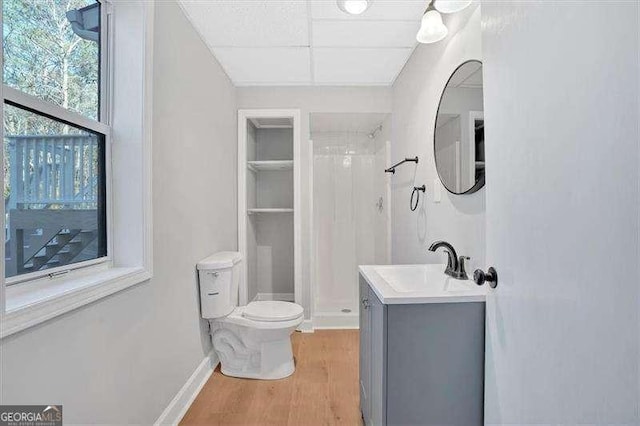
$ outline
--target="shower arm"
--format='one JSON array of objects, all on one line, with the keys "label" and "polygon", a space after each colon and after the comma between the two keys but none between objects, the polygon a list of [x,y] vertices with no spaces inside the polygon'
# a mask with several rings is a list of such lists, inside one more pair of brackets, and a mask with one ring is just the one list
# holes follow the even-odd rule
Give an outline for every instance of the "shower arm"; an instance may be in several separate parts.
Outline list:
[{"label": "shower arm", "polygon": [[395,168],[407,162],[413,162],[417,164],[419,161],[418,156],[414,157],[416,158],[405,158],[405,159],[390,167],[385,170],[385,173],[390,173],[395,174]]}]

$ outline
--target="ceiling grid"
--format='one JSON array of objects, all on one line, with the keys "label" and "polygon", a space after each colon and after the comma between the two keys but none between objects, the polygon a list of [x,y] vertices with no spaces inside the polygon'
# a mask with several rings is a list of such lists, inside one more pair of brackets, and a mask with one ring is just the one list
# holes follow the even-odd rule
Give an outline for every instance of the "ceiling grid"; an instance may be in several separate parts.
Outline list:
[{"label": "ceiling grid", "polygon": [[[305,0],[307,5],[308,29],[308,36],[310,41],[313,40],[313,32],[312,11],[312,7],[311,0]],[[309,65],[310,73],[310,81],[313,82],[315,81],[314,62],[314,54],[313,49],[310,49],[310,67]]]},{"label": "ceiling grid", "polygon": [[417,45],[415,38],[427,0],[374,0],[369,9],[361,15],[349,15],[339,10],[334,0],[180,0],[182,8],[236,86],[295,85],[391,85]]}]

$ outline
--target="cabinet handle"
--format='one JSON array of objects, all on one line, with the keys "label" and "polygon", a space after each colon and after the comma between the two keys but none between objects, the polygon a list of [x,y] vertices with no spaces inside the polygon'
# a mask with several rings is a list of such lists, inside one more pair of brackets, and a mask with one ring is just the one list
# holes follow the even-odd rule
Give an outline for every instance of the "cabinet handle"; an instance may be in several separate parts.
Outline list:
[{"label": "cabinet handle", "polygon": [[364,309],[368,309],[370,305],[368,299],[364,298],[363,300],[362,298],[362,302]]}]

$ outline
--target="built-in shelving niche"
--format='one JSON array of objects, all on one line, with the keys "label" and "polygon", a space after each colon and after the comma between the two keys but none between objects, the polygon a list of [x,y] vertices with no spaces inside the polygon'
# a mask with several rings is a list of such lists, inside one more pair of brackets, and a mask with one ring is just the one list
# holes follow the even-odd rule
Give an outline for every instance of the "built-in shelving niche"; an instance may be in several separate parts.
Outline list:
[{"label": "built-in shelving niche", "polygon": [[295,300],[297,276],[299,272],[299,228],[299,210],[296,205],[297,182],[295,178],[297,170],[296,157],[297,149],[295,144],[299,142],[299,111],[282,111],[282,116],[275,116],[274,110],[260,111],[251,110],[239,113],[239,237],[239,246],[244,255],[245,263],[245,284],[244,294],[246,301],[259,300]]}]

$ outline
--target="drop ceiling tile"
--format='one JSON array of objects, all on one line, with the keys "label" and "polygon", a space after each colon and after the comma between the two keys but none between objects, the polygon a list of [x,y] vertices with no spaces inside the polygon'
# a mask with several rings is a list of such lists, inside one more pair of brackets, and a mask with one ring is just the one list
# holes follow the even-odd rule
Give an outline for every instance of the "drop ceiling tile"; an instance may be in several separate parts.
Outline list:
[{"label": "drop ceiling tile", "polygon": [[362,20],[420,20],[428,4],[429,0],[374,0],[369,9],[360,15],[350,15],[343,12],[338,8],[335,0],[311,0],[312,19],[317,19]]},{"label": "drop ceiling tile", "polygon": [[483,86],[483,77],[482,68],[480,68],[474,72],[471,76],[464,81],[463,86],[470,87],[478,87],[482,88]]},{"label": "drop ceiling tile", "polygon": [[457,68],[456,72],[452,75],[447,84],[452,87],[457,87],[463,85],[475,85],[482,84],[482,65],[478,62],[468,62]]},{"label": "drop ceiling tile", "polygon": [[239,46],[246,47],[269,46],[308,46],[309,42],[308,33],[308,18],[306,1],[231,0],[179,0],[189,18],[208,44],[212,47],[222,47]]},{"label": "drop ceiling tile", "polygon": [[482,64],[475,62],[468,62],[457,69],[455,73],[451,78],[448,85],[452,87],[482,87],[483,80],[482,79]]},{"label": "drop ceiling tile", "polygon": [[309,48],[214,48],[214,54],[232,80],[237,85],[250,85],[307,84],[311,84],[310,67],[310,55]]},{"label": "drop ceiling tile", "polygon": [[415,38],[420,26],[420,21],[343,21],[313,21],[313,47],[413,47],[417,44]]},{"label": "drop ceiling tile", "polygon": [[414,48],[313,48],[314,64],[315,83],[347,85],[351,84],[360,85],[370,84],[375,85],[386,85],[391,84],[406,62]]}]

